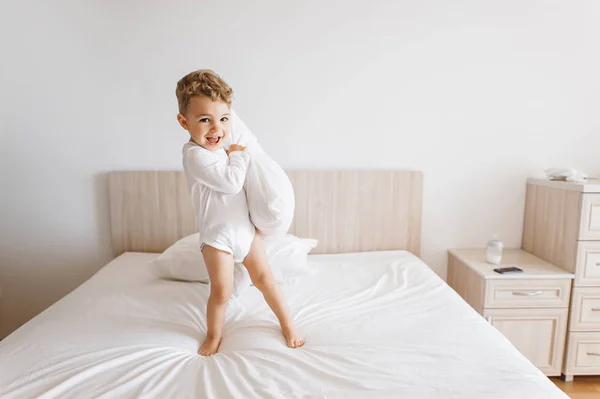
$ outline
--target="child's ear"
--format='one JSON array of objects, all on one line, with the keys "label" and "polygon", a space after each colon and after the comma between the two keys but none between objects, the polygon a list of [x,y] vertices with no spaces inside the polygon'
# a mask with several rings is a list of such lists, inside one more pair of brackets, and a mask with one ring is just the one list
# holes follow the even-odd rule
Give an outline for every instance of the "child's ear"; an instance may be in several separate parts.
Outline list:
[{"label": "child's ear", "polygon": [[186,118],[180,113],[178,113],[177,118],[177,120],[183,129],[188,130],[189,130]]}]

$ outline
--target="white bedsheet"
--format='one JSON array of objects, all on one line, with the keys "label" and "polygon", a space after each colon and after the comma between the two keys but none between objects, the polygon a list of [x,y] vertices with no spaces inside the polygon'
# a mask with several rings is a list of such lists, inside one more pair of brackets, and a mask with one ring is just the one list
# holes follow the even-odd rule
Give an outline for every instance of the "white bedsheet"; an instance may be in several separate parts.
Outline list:
[{"label": "white bedsheet", "polygon": [[206,329],[204,313],[209,288],[203,284],[159,280],[150,275],[145,265],[157,255],[128,253],[114,260],[83,285],[0,343],[0,398],[127,398],[131,397],[176,398],[472,398],[548,399],[567,397],[530,363],[498,332],[466,304],[419,259],[407,253],[398,252],[310,256],[311,267],[318,271],[283,289],[298,326],[306,338],[306,346],[293,350],[286,347],[275,318],[254,286],[228,308],[223,342],[217,355],[206,359],[196,354]]}]

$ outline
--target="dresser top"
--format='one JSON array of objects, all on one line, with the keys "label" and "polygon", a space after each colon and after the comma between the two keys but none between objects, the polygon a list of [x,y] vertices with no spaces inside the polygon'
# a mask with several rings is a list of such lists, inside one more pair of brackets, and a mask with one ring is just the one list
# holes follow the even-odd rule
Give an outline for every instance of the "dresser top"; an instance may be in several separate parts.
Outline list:
[{"label": "dresser top", "polygon": [[[527,252],[520,249],[504,249],[501,264],[495,265],[486,262],[485,257],[485,249],[480,248],[478,249],[451,249],[449,252],[465,264],[483,278],[488,279],[558,279],[562,278],[569,279],[573,279],[574,275]],[[515,266],[523,270],[523,272],[517,273],[499,274],[492,269],[502,267]]]},{"label": "dresser top", "polygon": [[586,183],[579,183],[563,181],[550,180],[546,178],[529,178],[527,181],[528,183],[533,184],[557,188],[561,188],[586,193],[600,193],[600,179],[588,179]]}]

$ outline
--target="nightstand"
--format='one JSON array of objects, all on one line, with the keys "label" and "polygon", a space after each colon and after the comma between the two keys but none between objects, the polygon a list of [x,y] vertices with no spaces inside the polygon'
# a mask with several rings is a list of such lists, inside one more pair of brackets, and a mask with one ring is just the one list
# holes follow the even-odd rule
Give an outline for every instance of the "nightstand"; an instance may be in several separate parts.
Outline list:
[{"label": "nightstand", "polygon": [[[454,249],[449,251],[448,272],[448,284],[479,313],[508,338],[519,351],[548,376],[560,376],[565,343],[571,286],[574,275],[531,254],[519,249],[508,249],[503,251],[502,261],[500,265],[493,265],[485,262],[485,249]],[[524,270],[520,273],[503,275],[492,271],[495,267],[515,266]]]}]

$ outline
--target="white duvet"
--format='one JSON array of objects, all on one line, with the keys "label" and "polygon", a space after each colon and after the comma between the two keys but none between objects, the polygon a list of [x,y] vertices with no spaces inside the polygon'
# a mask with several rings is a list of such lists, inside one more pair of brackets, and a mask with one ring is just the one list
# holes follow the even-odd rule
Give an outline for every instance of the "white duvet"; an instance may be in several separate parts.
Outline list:
[{"label": "white duvet", "polygon": [[396,252],[310,256],[310,265],[314,273],[283,289],[298,326],[306,338],[306,345],[299,349],[286,348],[275,318],[254,286],[228,308],[223,341],[218,354],[207,359],[196,354],[206,328],[205,309],[209,287],[203,284],[158,280],[151,275],[145,265],[157,255],[133,253],[124,254],[109,264],[83,285],[0,343],[0,397],[5,398],[241,398],[472,398],[548,399],[567,397],[527,360],[498,332],[474,311],[421,261],[407,252]]}]

